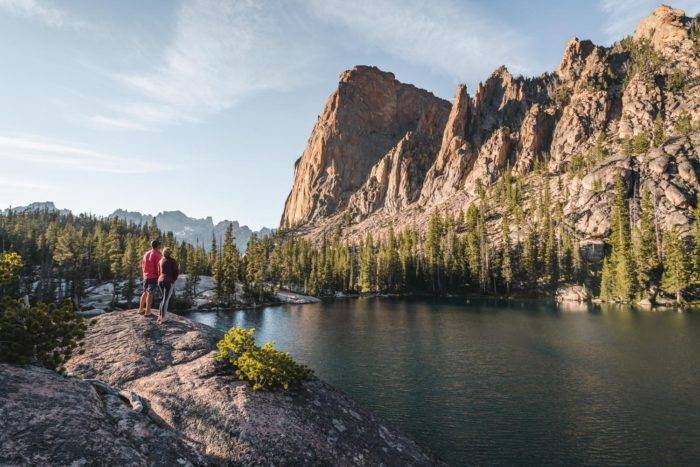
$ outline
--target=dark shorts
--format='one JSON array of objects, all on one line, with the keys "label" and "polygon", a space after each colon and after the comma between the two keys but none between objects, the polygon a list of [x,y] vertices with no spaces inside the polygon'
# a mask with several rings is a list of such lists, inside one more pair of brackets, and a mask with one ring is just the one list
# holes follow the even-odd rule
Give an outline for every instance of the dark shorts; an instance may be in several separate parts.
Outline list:
[{"label": "dark shorts", "polygon": [[165,280],[161,282],[158,282],[158,286],[164,298],[168,296],[167,295],[172,287],[172,283],[166,280]]},{"label": "dark shorts", "polygon": [[143,286],[144,292],[154,293],[158,288],[158,282],[157,278],[149,278],[143,280]]}]

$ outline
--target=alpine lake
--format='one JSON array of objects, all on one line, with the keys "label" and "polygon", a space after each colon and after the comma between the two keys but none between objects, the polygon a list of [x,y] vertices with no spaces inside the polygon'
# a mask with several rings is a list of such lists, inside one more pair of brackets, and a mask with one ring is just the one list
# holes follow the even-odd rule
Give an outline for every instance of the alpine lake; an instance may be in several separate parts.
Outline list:
[{"label": "alpine lake", "polygon": [[582,464],[693,465],[700,463],[700,312],[654,312],[619,306],[579,305],[561,306],[549,301],[527,300],[382,298],[376,297],[230,311],[188,311],[180,314],[224,331],[235,326],[255,329],[258,343],[269,341],[315,371],[317,376],[346,392],[358,403],[370,409],[432,451],[450,465],[535,464],[578,465]]}]

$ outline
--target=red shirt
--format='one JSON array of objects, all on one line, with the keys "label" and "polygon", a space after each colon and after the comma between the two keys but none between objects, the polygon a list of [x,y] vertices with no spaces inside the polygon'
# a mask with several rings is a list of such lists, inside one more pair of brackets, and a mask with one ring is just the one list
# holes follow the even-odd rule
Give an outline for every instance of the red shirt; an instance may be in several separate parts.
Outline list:
[{"label": "red shirt", "polygon": [[161,253],[157,250],[153,250],[153,249],[146,252],[143,256],[141,264],[142,271],[144,279],[154,279],[158,278],[159,274],[158,266],[160,261],[162,257]]}]

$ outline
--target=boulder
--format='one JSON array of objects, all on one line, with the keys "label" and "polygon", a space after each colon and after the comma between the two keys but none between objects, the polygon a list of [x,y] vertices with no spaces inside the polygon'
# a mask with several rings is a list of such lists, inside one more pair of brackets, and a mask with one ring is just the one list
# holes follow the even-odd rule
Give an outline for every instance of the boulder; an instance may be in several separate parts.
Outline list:
[{"label": "boulder", "polygon": [[215,343],[222,337],[222,332],[168,313],[168,321],[162,326],[155,325],[155,316],[144,317],[131,310],[102,315],[90,321],[85,340],[85,351],[67,361],[66,368],[71,375],[83,378],[98,378],[115,387],[131,391],[149,404],[151,415],[178,432],[189,445],[214,464],[277,465],[432,465],[441,463],[413,442],[370,412],[358,406],[345,395],[318,379],[311,380],[290,391],[253,392],[248,383],[238,380],[230,367],[213,359]]},{"label": "boulder", "polygon": [[557,302],[584,302],[588,301],[592,297],[589,291],[584,285],[573,284],[575,285],[565,285],[558,288],[556,292],[555,297]]}]

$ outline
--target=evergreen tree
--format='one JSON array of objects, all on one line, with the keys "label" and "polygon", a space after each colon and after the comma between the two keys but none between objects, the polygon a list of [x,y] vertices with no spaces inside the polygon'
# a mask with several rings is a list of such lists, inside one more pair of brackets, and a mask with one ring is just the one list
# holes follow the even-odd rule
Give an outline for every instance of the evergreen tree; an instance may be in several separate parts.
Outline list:
[{"label": "evergreen tree", "polygon": [[236,285],[239,280],[240,268],[240,254],[234,242],[232,225],[230,222],[224,236],[221,253],[218,258],[217,273],[217,277],[218,293],[217,298],[221,303],[228,304],[233,304],[236,299]]},{"label": "evergreen tree", "polygon": [[693,240],[693,244],[692,265],[693,271],[692,278],[695,283],[700,283],[700,202],[698,202],[696,207],[694,211],[695,217],[695,223]]},{"label": "evergreen tree", "polygon": [[125,279],[125,284],[121,292],[123,298],[129,303],[131,303],[133,299],[137,281],[138,281],[140,274],[139,254],[137,250],[136,242],[134,238],[129,236],[125,243],[126,245],[124,253],[122,257],[122,275]]},{"label": "evergreen tree", "polygon": [[611,218],[611,230],[610,242],[612,246],[610,261],[610,266],[613,270],[614,298],[624,301],[631,299],[636,290],[631,245],[630,221],[627,200],[627,190],[622,176],[618,174],[615,179],[613,210]]},{"label": "evergreen tree", "polygon": [[431,217],[427,229],[425,243],[425,252],[427,264],[430,271],[430,280],[431,288],[434,293],[438,293],[442,292],[442,258],[441,241],[444,234],[443,221],[439,213],[436,210]]},{"label": "evergreen tree", "polygon": [[647,290],[651,284],[655,279],[655,275],[660,265],[656,245],[655,219],[654,208],[651,201],[649,192],[644,189],[641,200],[639,224],[635,231],[635,259],[637,271],[637,278],[639,289],[643,291]]},{"label": "evergreen tree", "polygon": [[664,288],[676,294],[676,299],[679,304],[683,302],[683,291],[690,285],[690,268],[688,262],[688,257],[684,243],[676,227],[675,226],[664,234],[664,271],[662,281]]},{"label": "evergreen tree", "polygon": [[601,300],[610,301],[615,299],[615,294],[614,273],[612,269],[610,264],[609,257],[606,256],[603,261],[603,264],[601,272],[600,293],[599,295]]},{"label": "evergreen tree", "polygon": [[502,222],[501,227],[503,240],[501,270],[501,276],[508,293],[510,293],[510,287],[512,282],[513,276],[511,261],[511,251],[510,228],[508,218],[508,213],[506,212],[502,217]]},{"label": "evergreen tree", "polygon": [[370,292],[374,290],[374,269],[375,265],[374,252],[374,243],[371,234],[369,232],[361,246],[359,276],[358,285],[361,292]]}]

